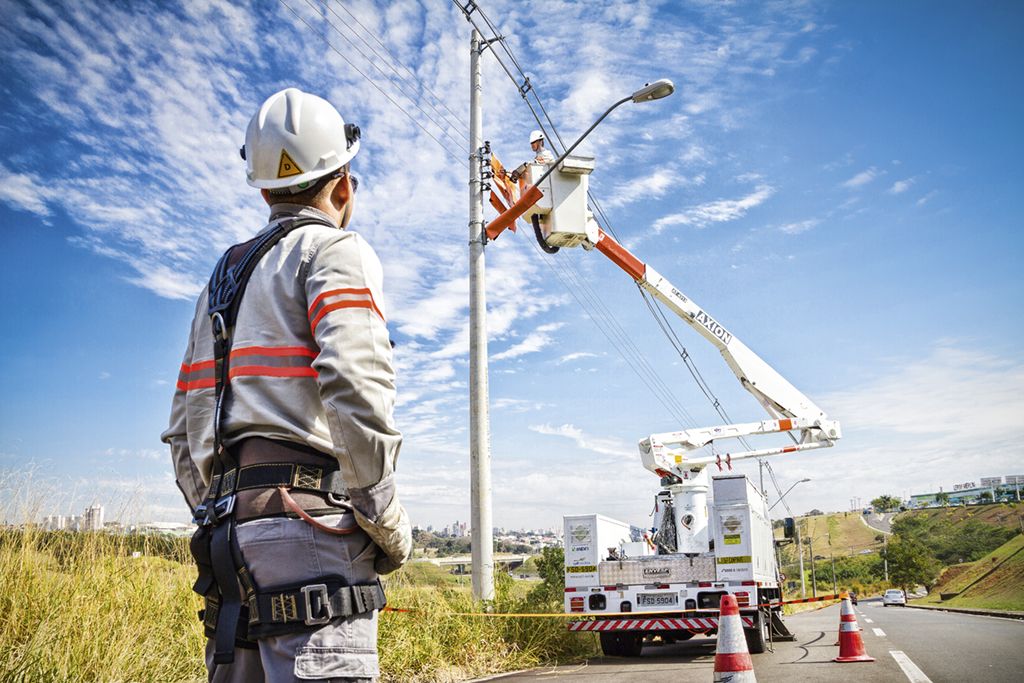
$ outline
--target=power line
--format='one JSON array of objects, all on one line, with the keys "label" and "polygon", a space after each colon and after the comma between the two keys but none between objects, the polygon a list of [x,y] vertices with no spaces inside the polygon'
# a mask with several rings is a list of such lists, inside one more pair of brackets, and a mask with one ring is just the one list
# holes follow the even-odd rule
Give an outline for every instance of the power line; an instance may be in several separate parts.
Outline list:
[{"label": "power line", "polygon": [[[468,137],[469,133],[469,126],[445,104],[443,100],[424,83],[420,81],[414,72],[389,50],[382,40],[361,22],[341,1],[337,0],[337,4],[351,19],[357,25],[384,50],[386,57],[380,53],[349,26],[347,26],[359,40],[379,58],[383,60],[396,76],[404,83],[408,84],[409,80],[401,74],[392,62],[397,63],[414,81],[413,85],[417,86],[430,95],[436,103],[428,100],[427,104],[448,123],[454,122],[459,129]],[[345,21],[330,6],[330,0],[326,0],[328,10],[340,20]],[[450,119],[438,108],[437,104],[450,114]]]},{"label": "power line", "polygon": [[[284,0],[277,0],[313,32],[322,37],[327,45],[340,57],[365,79],[392,104],[401,111],[419,128],[451,156],[456,159],[468,169],[468,159],[453,153],[450,148],[435,136],[414,117],[399,103],[386,92],[371,78],[348,58],[345,54],[332,44],[326,33],[321,33]],[[335,28],[335,32],[340,34]]]},{"label": "power line", "polygon": [[[388,76],[375,60],[369,57],[331,21],[324,15],[323,19],[331,29],[379,72],[385,79],[389,80]],[[440,130],[441,134],[461,146],[462,142],[457,140],[448,133],[448,125],[440,123],[421,107],[417,101],[407,96],[414,106],[423,116]],[[307,6],[316,11],[320,9],[310,0],[304,0]],[[328,6],[325,8],[344,23],[343,19]],[[350,26],[346,26],[356,37],[362,39]]]}]

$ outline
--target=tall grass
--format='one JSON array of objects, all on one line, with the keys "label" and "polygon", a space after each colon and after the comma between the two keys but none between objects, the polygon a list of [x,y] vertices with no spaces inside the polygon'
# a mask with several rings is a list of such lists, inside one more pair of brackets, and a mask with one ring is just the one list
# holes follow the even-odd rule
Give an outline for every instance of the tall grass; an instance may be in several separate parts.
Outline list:
[{"label": "tall grass", "polygon": [[[195,612],[202,606],[190,587],[195,575],[185,540],[92,533],[46,532],[27,527],[0,531],[0,681],[198,681],[206,679],[201,659],[205,640]],[[563,619],[519,619],[453,616],[453,612],[476,612],[468,587],[454,583],[443,571],[419,565],[404,569],[386,580],[390,605],[416,610],[409,613],[384,612],[380,618],[380,650],[384,681],[460,681],[487,673],[512,670],[549,662],[574,660],[595,653],[594,636],[567,633]],[[493,611],[557,611],[557,605],[530,604],[521,585],[500,574]]]},{"label": "tall grass", "polygon": [[[29,528],[0,532],[0,681],[179,681],[205,678],[200,656],[204,639],[196,614],[200,602],[190,589],[194,574],[187,564],[186,544],[161,542],[153,547],[145,537],[131,537],[94,533],[47,532]],[[135,549],[143,554],[133,559]]]}]

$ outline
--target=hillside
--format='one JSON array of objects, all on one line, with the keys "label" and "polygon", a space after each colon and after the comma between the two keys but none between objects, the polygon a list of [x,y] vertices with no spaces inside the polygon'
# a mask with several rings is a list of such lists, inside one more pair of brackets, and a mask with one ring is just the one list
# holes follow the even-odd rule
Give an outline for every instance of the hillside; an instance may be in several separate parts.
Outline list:
[{"label": "hillside", "polygon": [[1024,503],[999,503],[995,504],[919,509],[900,514],[897,518],[919,517],[929,522],[939,519],[944,519],[954,523],[958,523],[973,520],[981,522],[989,525],[1018,530],[1022,529],[1021,518],[1024,514]]},{"label": "hillside", "polygon": [[[1024,535],[1018,535],[979,560],[950,566],[945,569],[930,594],[917,602],[925,604],[940,604],[944,606],[1015,610],[1024,610]],[[943,601],[941,595],[957,594]]]}]

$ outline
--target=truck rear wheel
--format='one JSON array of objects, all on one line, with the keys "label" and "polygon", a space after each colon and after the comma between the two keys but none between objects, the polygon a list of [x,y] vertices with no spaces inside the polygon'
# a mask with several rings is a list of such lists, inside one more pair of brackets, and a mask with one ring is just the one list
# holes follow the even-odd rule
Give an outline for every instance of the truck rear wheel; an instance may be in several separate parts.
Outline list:
[{"label": "truck rear wheel", "polygon": [[769,637],[768,630],[768,623],[762,612],[759,611],[753,615],[753,628],[743,628],[749,654],[760,654],[765,652]]},{"label": "truck rear wheel", "polygon": [[643,645],[644,634],[635,632],[599,632],[602,652],[607,656],[630,657],[635,657],[640,656]]}]

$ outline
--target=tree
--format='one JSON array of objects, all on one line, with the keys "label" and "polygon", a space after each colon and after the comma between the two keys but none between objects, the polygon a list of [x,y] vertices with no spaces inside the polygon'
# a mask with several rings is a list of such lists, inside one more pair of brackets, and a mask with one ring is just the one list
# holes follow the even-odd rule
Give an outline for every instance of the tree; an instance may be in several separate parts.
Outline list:
[{"label": "tree", "polygon": [[897,510],[901,506],[901,501],[898,497],[886,494],[876,498],[871,501],[871,505],[878,511],[885,512]]},{"label": "tree", "polygon": [[948,506],[950,499],[949,493],[943,491],[936,494],[936,502],[940,505],[944,507]]},{"label": "tree", "polygon": [[895,585],[905,590],[912,589],[917,585],[922,584],[929,588],[933,585],[941,567],[939,562],[929,555],[928,551],[923,544],[910,540],[897,537],[889,541],[887,548],[882,552],[883,556],[888,562],[890,581]]},{"label": "tree", "polygon": [[990,503],[993,501],[993,496],[991,491],[984,491],[980,494],[979,498],[981,502]]},{"label": "tree", "polygon": [[564,550],[559,547],[547,547],[542,549],[541,554],[534,558],[541,583],[532,589],[528,596],[529,603],[538,606],[556,605],[560,606],[564,598],[565,587],[564,578]]}]

